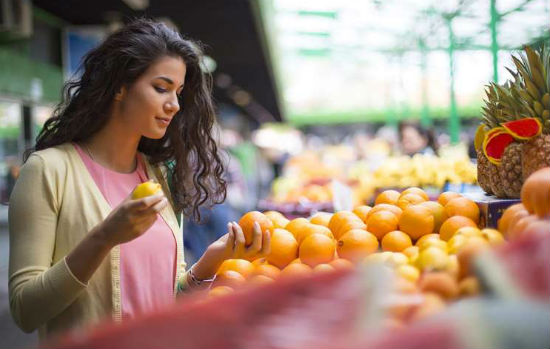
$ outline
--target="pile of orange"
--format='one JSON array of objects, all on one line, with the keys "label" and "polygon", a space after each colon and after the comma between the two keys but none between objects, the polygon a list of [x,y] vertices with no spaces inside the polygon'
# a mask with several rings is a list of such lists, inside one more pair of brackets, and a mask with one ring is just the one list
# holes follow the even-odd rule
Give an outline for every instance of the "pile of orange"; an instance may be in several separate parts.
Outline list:
[{"label": "pile of orange", "polygon": [[[429,279],[423,279],[424,273],[436,271],[446,273],[458,283],[460,277],[468,280],[463,288],[472,294],[474,283],[468,273],[460,273],[460,265],[469,260],[468,254],[459,252],[470,246],[483,247],[502,243],[504,239],[499,231],[492,229],[478,229],[480,214],[477,204],[457,193],[449,192],[442,193],[436,201],[430,201],[426,192],[419,188],[408,188],[402,192],[385,190],[376,197],[374,206],[360,205],[351,210],[332,213],[320,212],[309,218],[297,218],[290,220],[279,212],[273,211],[262,213],[255,211],[245,214],[239,221],[246,235],[251,236],[254,222],[259,221],[262,230],[271,231],[271,252],[266,256],[250,261],[233,259],[224,262],[219,269],[212,293],[216,295],[226,294],[231,290],[246,284],[265,284],[281,278],[298,277],[344,269],[353,269],[358,263],[382,262],[393,268],[400,279],[400,289],[415,292],[420,286],[447,299],[459,294],[457,285],[438,290],[433,280],[444,280],[446,284],[451,284],[448,277],[439,275]],[[498,227],[507,229],[530,213],[522,206],[514,206],[503,217]]]}]

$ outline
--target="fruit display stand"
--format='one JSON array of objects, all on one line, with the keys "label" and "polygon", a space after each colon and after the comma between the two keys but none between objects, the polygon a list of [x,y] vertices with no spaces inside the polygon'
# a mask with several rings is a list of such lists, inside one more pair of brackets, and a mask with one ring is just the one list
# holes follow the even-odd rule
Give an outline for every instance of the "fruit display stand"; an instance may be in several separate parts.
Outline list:
[{"label": "fruit display stand", "polygon": [[68,334],[50,346],[63,348],[182,347],[215,348],[376,347],[449,348],[461,347],[484,348],[546,347],[550,340],[550,167],[534,172],[522,186],[522,202],[507,208],[498,224],[498,229],[479,229],[480,210],[474,202],[458,193],[445,192],[432,202],[420,188],[409,188],[402,192],[387,191],[378,195],[374,207],[358,206],[352,211],[340,211],[289,220],[278,212],[247,212],[239,221],[246,242],[252,241],[254,222],[258,222],[263,235],[271,231],[271,249],[267,255],[247,259],[227,259],[218,270],[212,288],[184,296],[173,306],[163,311],[117,325],[106,323],[95,329]]},{"label": "fruit display stand", "polygon": [[[285,280],[272,285],[253,286],[228,295],[206,298],[202,293],[181,301],[169,309],[119,325],[105,324],[88,332],[67,335],[45,347],[68,348],[127,348],[136,347],[159,348],[416,348],[543,348],[550,343],[550,319],[548,300],[550,296],[550,235],[532,235],[500,248],[487,256],[481,255],[477,258],[476,273],[484,282],[484,294],[491,297],[474,297],[460,300],[435,313],[436,304],[431,297],[400,296],[377,274],[382,270],[367,270],[362,273],[343,270],[332,273]],[[388,320],[390,314],[423,312],[422,318],[404,327]]]}]

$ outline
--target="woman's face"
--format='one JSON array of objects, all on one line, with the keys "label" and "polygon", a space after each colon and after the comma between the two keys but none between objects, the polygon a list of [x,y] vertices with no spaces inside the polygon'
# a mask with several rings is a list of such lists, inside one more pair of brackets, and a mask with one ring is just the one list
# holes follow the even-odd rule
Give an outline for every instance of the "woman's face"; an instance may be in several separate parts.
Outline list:
[{"label": "woman's face", "polygon": [[165,56],[155,61],[128,89],[123,88],[120,97],[116,97],[120,104],[120,113],[122,120],[132,131],[148,138],[159,139],[163,137],[174,116],[180,109],[178,98],[183,89],[186,71],[186,65],[180,57]]},{"label": "woman's face", "polygon": [[402,142],[402,149],[405,154],[410,155],[414,154],[424,149],[427,145],[427,140],[419,133],[417,129],[411,126],[406,126],[401,130]]}]

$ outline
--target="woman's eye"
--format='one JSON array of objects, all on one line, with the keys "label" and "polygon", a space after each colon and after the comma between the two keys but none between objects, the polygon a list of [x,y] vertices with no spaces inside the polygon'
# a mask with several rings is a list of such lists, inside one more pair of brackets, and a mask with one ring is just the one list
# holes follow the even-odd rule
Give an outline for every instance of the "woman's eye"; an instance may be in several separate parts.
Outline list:
[{"label": "woman's eye", "polygon": [[156,87],[154,87],[157,92],[163,93],[167,92],[167,90],[163,88],[155,86]]}]

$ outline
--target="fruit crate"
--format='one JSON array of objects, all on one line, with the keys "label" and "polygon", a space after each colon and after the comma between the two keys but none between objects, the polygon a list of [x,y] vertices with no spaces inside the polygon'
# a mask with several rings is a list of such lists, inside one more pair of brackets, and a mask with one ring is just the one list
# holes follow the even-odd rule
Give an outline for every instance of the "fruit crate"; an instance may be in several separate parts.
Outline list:
[{"label": "fruit crate", "polygon": [[462,195],[476,202],[480,210],[480,227],[485,228],[497,228],[498,221],[501,217],[505,209],[512,205],[522,202],[520,199],[504,199],[498,198],[492,195],[488,195],[485,193],[465,193]]}]

